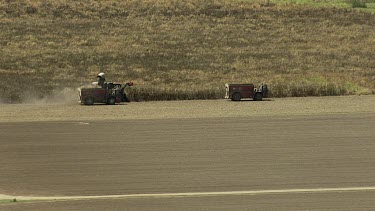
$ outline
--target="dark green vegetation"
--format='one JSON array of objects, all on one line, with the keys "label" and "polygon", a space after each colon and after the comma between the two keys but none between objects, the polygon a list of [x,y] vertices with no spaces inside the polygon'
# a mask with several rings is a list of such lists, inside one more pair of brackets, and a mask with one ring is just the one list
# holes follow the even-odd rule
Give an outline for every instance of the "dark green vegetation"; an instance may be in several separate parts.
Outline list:
[{"label": "dark green vegetation", "polygon": [[10,200],[4,199],[0,199],[0,204],[11,203],[18,202],[17,199],[11,199],[13,200],[9,199]]},{"label": "dark green vegetation", "polygon": [[25,96],[32,95],[42,97],[64,87],[77,87],[94,81],[97,73],[106,72],[108,81],[134,81],[136,85],[132,89],[131,98],[137,100],[208,99],[224,97],[224,83],[265,82],[270,86],[272,97],[362,94],[375,93],[375,14],[368,9],[352,9],[348,1],[347,8],[328,6],[328,2],[321,2],[323,6],[299,3],[285,3],[213,0],[165,0],[156,2],[151,0],[105,1],[86,0],[82,1],[63,0],[57,1],[48,0],[40,1],[8,1],[0,0],[0,71],[1,75],[0,98],[4,102],[20,102]]}]

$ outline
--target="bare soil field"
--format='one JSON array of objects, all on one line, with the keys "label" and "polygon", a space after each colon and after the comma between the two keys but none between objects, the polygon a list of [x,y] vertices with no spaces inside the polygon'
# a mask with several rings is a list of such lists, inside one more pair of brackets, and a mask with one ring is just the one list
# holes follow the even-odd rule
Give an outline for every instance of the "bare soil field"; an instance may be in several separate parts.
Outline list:
[{"label": "bare soil field", "polygon": [[[103,105],[85,106],[76,103],[58,104],[1,104],[0,111],[0,210],[169,210],[225,209],[236,210],[270,210],[278,208],[285,210],[297,209],[370,210],[375,206],[373,199],[375,171],[373,163],[375,146],[374,142],[375,132],[375,96],[361,96],[291,98],[271,99],[267,101],[247,101],[235,102],[223,100],[152,102],[133,102],[122,105],[110,106]],[[15,197],[20,203],[10,203]]]},{"label": "bare soil field", "polygon": [[233,102],[229,100],[203,100],[181,101],[141,102],[134,102],[113,106],[101,105],[87,106],[81,105],[76,102],[68,102],[60,104],[40,103],[36,102],[33,104],[0,104],[0,122],[46,121],[67,121],[110,120],[151,119],[164,119],[177,118],[181,119],[192,118],[233,117],[270,116],[282,116],[305,115],[323,114],[344,113],[358,113],[375,112],[375,95],[364,95],[362,96],[346,96],[324,97],[277,98],[258,102],[254,101],[249,101]]}]

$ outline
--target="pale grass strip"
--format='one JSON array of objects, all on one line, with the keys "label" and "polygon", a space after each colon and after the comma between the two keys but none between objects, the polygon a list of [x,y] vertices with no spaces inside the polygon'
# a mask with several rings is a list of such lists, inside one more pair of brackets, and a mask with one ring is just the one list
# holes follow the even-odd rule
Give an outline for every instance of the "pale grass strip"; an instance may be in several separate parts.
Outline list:
[{"label": "pale grass strip", "polygon": [[300,189],[292,189],[270,190],[262,190],[240,191],[233,191],[211,192],[197,192],[175,193],[160,193],[138,194],[110,195],[104,195],[82,196],[18,196],[4,195],[0,194],[0,200],[10,200],[14,199],[21,200],[75,200],[84,199],[123,198],[161,198],[184,197],[193,197],[216,196],[246,195],[274,194],[302,193],[317,193],[338,192],[361,191],[371,191],[375,190],[375,186],[371,186],[369,187],[361,187],[327,188],[322,188]]}]

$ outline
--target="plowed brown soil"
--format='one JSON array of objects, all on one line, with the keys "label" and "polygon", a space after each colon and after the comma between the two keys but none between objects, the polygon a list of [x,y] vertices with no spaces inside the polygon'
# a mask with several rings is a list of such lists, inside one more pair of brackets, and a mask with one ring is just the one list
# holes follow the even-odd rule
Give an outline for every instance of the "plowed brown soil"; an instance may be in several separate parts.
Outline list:
[{"label": "plowed brown soil", "polygon": [[[0,199],[9,199],[9,195],[21,200],[27,199],[18,196],[38,196],[47,197],[72,196],[68,201],[55,203],[7,203],[0,205],[0,210],[121,210],[125,209],[146,210],[158,210],[167,207],[173,210],[195,210],[200,208],[215,209],[275,209],[275,204],[279,204],[281,209],[288,210],[295,208],[320,210],[335,207],[339,210],[344,207],[350,210],[371,210],[375,205],[373,200],[375,171],[373,164],[375,147],[374,142],[375,96],[349,96],[347,97],[295,98],[276,99],[259,102],[250,101],[234,102],[225,100],[199,101],[148,102],[111,106],[83,106],[75,104],[36,104],[0,105],[0,171]],[[193,197],[164,199],[152,197],[141,199],[95,199],[74,201],[75,196],[100,196],[151,193],[228,192],[246,190],[285,190],[284,194]],[[315,189],[327,188],[356,188],[353,192],[288,193],[288,189]]]}]

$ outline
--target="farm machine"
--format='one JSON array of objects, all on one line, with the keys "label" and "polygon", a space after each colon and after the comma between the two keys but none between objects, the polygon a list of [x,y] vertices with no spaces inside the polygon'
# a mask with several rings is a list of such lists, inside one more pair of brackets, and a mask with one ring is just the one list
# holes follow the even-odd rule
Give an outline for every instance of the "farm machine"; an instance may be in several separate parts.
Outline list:
[{"label": "farm machine", "polygon": [[92,105],[95,103],[102,103],[110,105],[114,105],[117,103],[125,102],[129,102],[125,92],[125,88],[133,85],[132,81],[124,84],[109,82],[108,83],[104,83],[102,86],[98,86],[97,83],[93,85],[96,87],[84,87],[80,89],[80,103],[86,105]]},{"label": "farm machine", "polygon": [[268,98],[268,88],[266,84],[263,84],[257,88],[252,84],[225,84],[226,93],[225,97],[226,99],[230,99],[233,101],[239,101],[243,98],[251,98],[256,101],[260,101],[264,98]]}]

